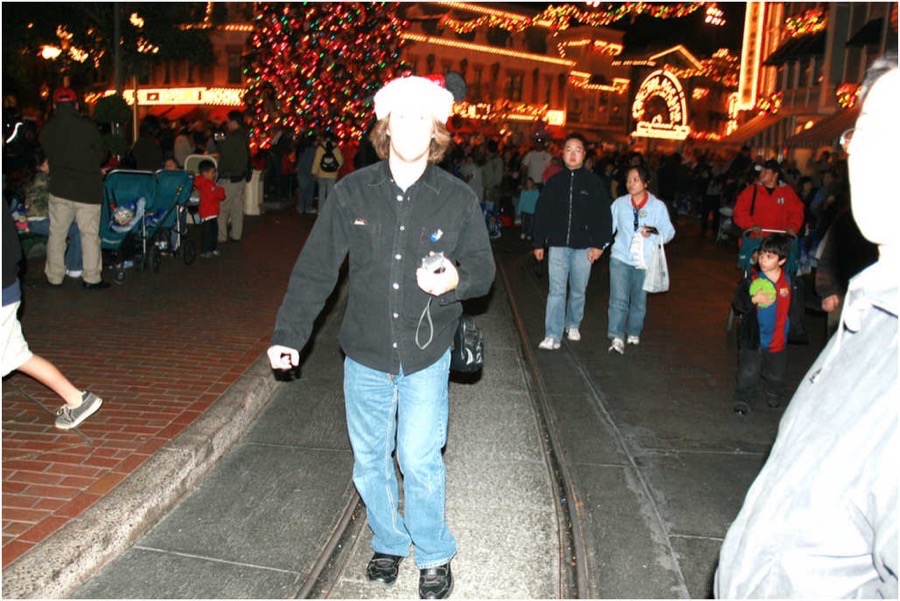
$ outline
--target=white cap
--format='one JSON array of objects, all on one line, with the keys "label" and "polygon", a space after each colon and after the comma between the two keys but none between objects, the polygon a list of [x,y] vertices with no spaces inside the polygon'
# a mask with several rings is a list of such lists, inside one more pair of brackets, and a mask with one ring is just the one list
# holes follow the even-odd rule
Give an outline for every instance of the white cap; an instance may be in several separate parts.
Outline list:
[{"label": "white cap", "polygon": [[425,77],[410,76],[392,80],[376,93],[374,99],[376,119],[380,120],[399,108],[413,107],[427,109],[442,123],[446,123],[451,113],[454,98],[452,93],[435,82]]}]

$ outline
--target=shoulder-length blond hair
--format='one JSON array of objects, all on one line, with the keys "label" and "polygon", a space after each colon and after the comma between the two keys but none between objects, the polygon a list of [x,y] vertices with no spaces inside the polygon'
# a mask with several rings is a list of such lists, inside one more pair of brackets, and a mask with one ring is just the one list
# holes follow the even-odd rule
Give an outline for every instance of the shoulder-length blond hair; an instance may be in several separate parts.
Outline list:
[{"label": "shoulder-length blond hair", "polygon": [[[433,120],[434,128],[433,137],[431,141],[428,161],[434,163],[440,162],[449,146],[451,139],[451,135],[445,124],[436,119]],[[373,145],[378,156],[382,159],[388,158],[390,147],[390,137],[388,131],[388,126],[390,115],[381,119],[376,123],[369,137]]]}]

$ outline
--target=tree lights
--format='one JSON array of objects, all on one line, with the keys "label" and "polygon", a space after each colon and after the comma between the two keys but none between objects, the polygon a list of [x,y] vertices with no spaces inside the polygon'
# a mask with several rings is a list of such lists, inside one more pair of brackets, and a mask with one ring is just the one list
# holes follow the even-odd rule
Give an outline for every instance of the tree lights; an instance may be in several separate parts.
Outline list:
[{"label": "tree lights", "polygon": [[402,32],[409,24],[398,16],[398,3],[306,3],[298,5],[283,3],[259,3],[248,45],[246,75],[249,80],[244,98],[251,126],[251,145],[255,148],[267,146],[279,126],[302,132],[331,133],[341,143],[359,140],[372,119],[371,103],[375,92],[387,81],[402,74],[400,55]]}]

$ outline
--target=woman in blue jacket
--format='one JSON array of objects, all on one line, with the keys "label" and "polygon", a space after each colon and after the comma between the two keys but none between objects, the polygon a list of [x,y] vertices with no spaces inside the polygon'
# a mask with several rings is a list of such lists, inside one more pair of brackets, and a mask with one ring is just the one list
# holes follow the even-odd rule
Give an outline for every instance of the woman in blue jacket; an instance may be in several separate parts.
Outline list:
[{"label": "woman in blue jacket", "polygon": [[614,239],[610,263],[610,298],[608,312],[608,336],[612,341],[609,351],[624,354],[626,339],[628,344],[639,344],[646,313],[646,293],[643,288],[646,269],[655,245],[668,243],[674,236],[675,232],[666,205],[647,190],[650,179],[647,169],[642,166],[635,166],[628,169],[626,180],[627,194],[616,199],[611,206]]}]

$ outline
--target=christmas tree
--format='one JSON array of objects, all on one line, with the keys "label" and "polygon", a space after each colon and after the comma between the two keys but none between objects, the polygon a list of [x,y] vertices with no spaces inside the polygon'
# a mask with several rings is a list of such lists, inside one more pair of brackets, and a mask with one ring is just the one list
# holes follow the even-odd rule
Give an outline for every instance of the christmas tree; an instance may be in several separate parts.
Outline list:
[{"label": "christmas tree", "polygon": [[298,133],[331,133],[342,144],[360,139],[373,118],[372,97],[382,85],[393,78],[407,73],[400,62],[401,34],[409,25],[398,13],[399,3],[259,3],[247,54],[246,71],[249,81],[244,100],[251,125],[251,145],[255,148],[266,147],[279,125]]}]

